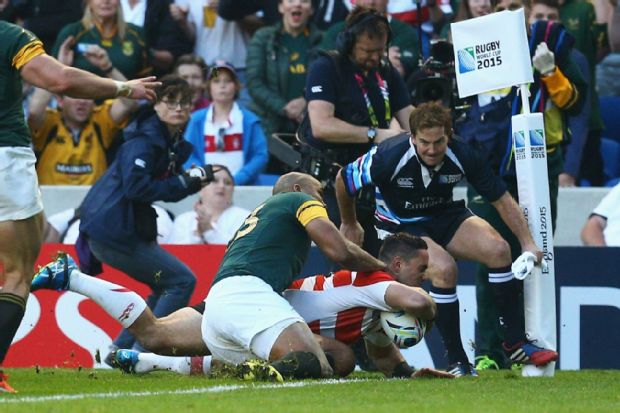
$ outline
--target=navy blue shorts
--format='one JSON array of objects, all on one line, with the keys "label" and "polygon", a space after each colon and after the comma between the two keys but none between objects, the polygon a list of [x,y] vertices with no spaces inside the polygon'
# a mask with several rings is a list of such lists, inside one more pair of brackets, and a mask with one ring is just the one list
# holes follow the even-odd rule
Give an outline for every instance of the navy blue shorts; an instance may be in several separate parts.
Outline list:
[{"label": "navy blue shorts", "polygon": [[430,238],[445,249],[454,236],[458,229],[465,220],[475,215],[465,206],[464,202],[455,202],[454,204],[440,211],[440,212],[426,220],[415,223],[409,223],[398,226],[384,226],[383,223],[377,225],[378,228],[385,230],[391,233],[400,232],[405,232],[419,236],[425,236]]}]

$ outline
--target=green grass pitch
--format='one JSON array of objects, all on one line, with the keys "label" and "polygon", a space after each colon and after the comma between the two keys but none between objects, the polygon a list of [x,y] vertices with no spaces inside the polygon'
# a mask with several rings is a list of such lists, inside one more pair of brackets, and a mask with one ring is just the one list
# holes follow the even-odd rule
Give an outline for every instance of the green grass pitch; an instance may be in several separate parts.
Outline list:
[{"label": "green grass pitch", "polygon": [[511,371],[482,372],[480,377],[451,380],[428,379],[406,380],[385,380],[379,374],[357,373],[345,380],[307,381],[293,381],[282,384],[276,384],[227,380],[211,380],[198,376],[185,377],[165,372],[134,376],[108,370],[34,369],[7,369],[11,383],[20,393],[13,395],[0,393],[0,412],[113,412],[117,413],[134,412],[146,413],[155,412],[177,413],[194,412],[363,412],[367,413],[426,412],[534,412],[620,412],[620,371],[610,370],[560,371],[552,378],[523,378]]}]

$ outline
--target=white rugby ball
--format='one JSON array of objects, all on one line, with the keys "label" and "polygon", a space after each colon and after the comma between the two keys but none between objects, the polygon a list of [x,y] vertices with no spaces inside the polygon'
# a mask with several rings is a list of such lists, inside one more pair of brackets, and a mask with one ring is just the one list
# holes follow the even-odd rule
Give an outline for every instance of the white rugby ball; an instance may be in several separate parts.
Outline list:
[{"label": "white rugby ball", "polygon": [[414,346],[422,340],[425,334],[426,328],[425,322],[412,315],[402,311],[390,312],[385,311],[381,312],[380,317],[381,325],[386,335],[400,348],[408,348]]}]

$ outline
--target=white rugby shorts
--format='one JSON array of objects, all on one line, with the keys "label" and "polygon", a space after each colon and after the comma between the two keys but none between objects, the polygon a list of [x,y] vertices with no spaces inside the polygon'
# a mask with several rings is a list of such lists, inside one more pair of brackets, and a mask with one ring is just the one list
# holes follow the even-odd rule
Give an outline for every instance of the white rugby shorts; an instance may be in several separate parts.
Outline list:
[{"label": "white rugby shorts", "polygon": [[248,359],[257,358],[268,360],[273,345],[284,329],[297,322],[304,322],[302,318],[284,298],[273,291],[272,287],[258,277],[252,276],[232,276],[224,279],[214,284],[205,300],[205,311],[203,316],[201,328],[203,340],[211,352],[214,358],[233,364],[238,364]]},{"label": "white rugby shorts", "polygon": [[36,158],[30,147],[0,147],[0,221],[10,221],[26,219],[31,217],[39,213],[43,210],[43,205],[40,191],[38,185],[38,180],[35,166]]}]

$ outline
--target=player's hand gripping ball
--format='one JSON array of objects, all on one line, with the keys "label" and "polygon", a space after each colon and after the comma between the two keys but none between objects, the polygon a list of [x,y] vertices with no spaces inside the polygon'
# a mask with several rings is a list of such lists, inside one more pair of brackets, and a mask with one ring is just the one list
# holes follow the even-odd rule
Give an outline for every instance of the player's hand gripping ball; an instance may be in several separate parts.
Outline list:
[{"label": "player's hand gripping ball", "polygon": [[380,319],[381,325],[386,335],[400,348],[408,348],[414,346],[422,340],[426,331],[426,326],[425,322],[412,315],[402,311],[392,312],[383,311],[380,315]]}]

